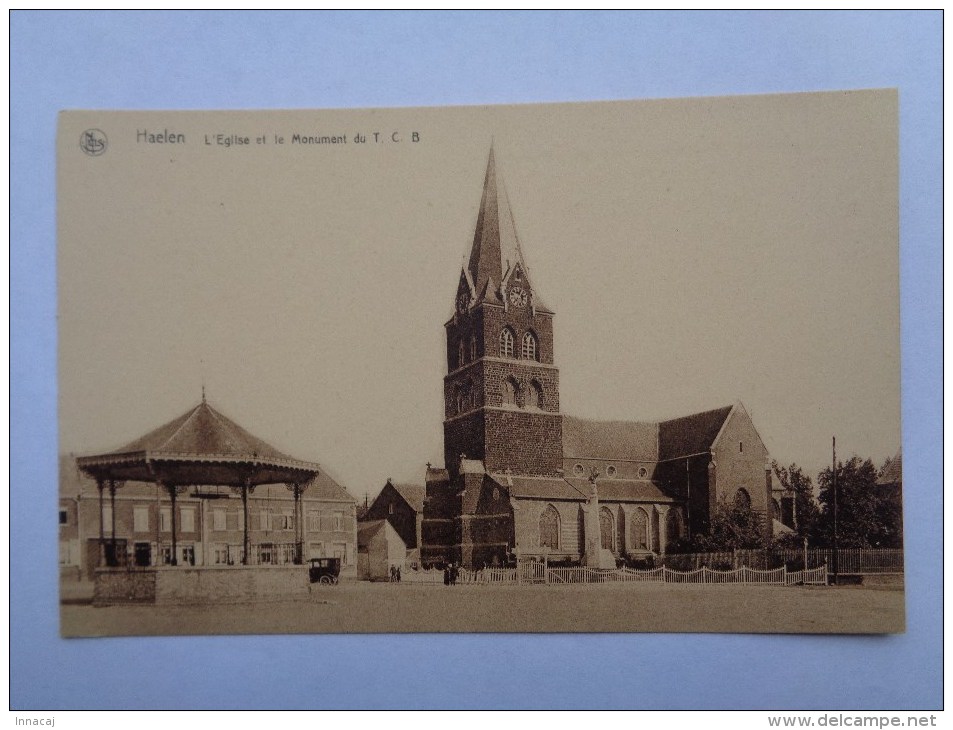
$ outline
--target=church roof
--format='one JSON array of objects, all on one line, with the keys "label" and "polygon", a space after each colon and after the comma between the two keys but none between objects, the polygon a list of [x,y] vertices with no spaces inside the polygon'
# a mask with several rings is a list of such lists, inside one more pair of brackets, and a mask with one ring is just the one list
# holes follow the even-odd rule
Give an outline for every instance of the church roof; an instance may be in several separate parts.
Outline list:
[{"label": "church roof", "polygon": [[588,458],[614,460],[655,461],[658,457],[658,424],[642,422],[610,421],[596,421],[563,415],[563,458]]},{"label": "church roof", "polygon": [[[492,474],[491,478],[509,491],[511,497],[518,498],[584,501],[589,498],[591,486],[587,479],[552,477],[535,477],[499,474]],[[600,500],[639,502],[672,502],[671,498],[666,495],[650,480],[625,479],[601,479],[596,483]]]},{"label": "church roof", "polygon": [[[516,229],[514,218],[502,177],[497,173],[494,150],[491,145],[485,177],[482,196],[470,254],[466,269],[473,287],[476,302],[489,301],[496,303],[502,302],[501,286],[518,264],[528,280],[529,274]],[[533,289],[533,305],[536,310],[548,311],[537,292]]]},{"label": "church roof", "polygon": [[732,410],[733,405],[720,408],[658,423],[659,442],[658,457],[659,461],[705,452],[710,449],[722,427]]}]

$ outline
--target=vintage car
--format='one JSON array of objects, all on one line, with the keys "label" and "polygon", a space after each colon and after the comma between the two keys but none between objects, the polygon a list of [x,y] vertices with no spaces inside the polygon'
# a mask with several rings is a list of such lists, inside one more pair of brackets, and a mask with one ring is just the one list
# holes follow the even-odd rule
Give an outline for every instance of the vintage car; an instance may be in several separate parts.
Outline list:
[{"label": "vintage car", "polygon": [[309,579],[311,583],[332,584],[338,584],[341,567],[341,558],[314,558],[309,561]]}]

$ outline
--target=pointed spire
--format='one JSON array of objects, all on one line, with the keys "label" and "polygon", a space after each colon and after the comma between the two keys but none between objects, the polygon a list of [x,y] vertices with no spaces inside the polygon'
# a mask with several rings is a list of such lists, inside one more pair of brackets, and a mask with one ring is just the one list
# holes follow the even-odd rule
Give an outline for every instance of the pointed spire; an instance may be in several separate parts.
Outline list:
[{"label": "pointed spire", "polygon": [[483,192],[471,251],[467,267],[478,295],[488,288],[487,295],[496,294],[493,288],[502,282],[509,269],[519,263],[526,269],[516,231],[514,219],[503,182],[496,169],[494,146],[491,144],[485,176]]}]

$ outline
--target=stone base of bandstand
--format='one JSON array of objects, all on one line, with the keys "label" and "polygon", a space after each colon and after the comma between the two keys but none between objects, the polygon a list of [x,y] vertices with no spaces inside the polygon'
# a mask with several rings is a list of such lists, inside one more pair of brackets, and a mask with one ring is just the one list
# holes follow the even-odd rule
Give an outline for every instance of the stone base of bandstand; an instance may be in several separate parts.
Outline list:
[{"label": "stone base of bandstand", "polygon": [[96,570],[93,600],[94,607],[122,604],[145,605],[198,605],[297,600],[308,600],[312,590],[306,565],[284,566],[241,566],[175,567],[169,566],[145,568],[105,568]]}]

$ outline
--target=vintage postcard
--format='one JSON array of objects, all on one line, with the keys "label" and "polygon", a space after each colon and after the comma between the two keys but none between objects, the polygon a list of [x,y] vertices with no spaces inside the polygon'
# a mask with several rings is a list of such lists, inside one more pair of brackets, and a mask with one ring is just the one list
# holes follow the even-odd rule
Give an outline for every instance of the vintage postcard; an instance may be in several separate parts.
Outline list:
[{"label": "vintage postcard", "polygon": [[301,111],[63,111],[58,129],[59,523],[61,629],[64,636],[233,633],[408,632],[631,632],[888,633],[904,631],[898,264],[898,109],[895,89],[781,95],[521,106]]}]

